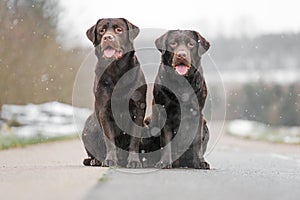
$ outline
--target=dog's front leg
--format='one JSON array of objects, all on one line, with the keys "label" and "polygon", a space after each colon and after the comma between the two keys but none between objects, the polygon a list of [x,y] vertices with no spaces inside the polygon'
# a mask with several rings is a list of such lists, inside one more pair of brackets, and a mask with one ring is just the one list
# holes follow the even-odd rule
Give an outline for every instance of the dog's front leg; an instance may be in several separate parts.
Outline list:
[{"label": "dog's front leg", "polygon": [[[139,147],[141,139],[140,140],[141,134],[139,130],[138,132],[138,128],[135,126],[130,130],[132,130],[135,136],[134,138],[132,135],[129,148],[129,152],[127,168],[141,168],[142,166],[142,164],[139,157]],[[145,111],[144,109],[138,109],[137,107],[137,111],[136,116],[132,117],[135,118],[132,120],[136,123],[135,124],[141,127],[143,126]]]},{"label": "dog's front leg", "polygon": [[[204,136],[203,134],[208,134],[207,132],[206,121],[204,125],[204,120],[202,116],[201,116],[199,120],[200,120],[198,130],[193,142],[193,158],[194,168],[199,169],[210,169],[210,168],[209,164],[205,161],[204,156],[205,151],[206,149],[207,141],[205,141],[203,140]],[[205,124],[205,130],[203,129],[204,127]]]},{"label": "dog's front leg", "polygon": [[172,133],[171,129],[166,125],[165,126],[161,132],[161,146],[163,147],[162,151],[161,160],[157,163],[155,167],[157,168],[161,168],[168,169],[172,168],[172,151],[171,147]]},{"label": "dog's front leg", "polygon": [[[129,168],[141,168],[142,166],[142,164],[139,157],[139,150],[140,138],[134,137],[132,137],[130,142],[129,151],[128,159],[128,163],[126,167]],[[135,131],[135,128],[132,130]]]},{"label": "dog's front leg", "polygon": [[112,122],[108,121],[108,117],[106,117],[101,114],[100,113],[100,118],[99,116],[100,121],[104,134],[104,139],[106,147],[106,155],[105,159],[101,165],[105,167],[116,166],[118,161],[116,151],[115,140],[115,136],[113,127]]}]

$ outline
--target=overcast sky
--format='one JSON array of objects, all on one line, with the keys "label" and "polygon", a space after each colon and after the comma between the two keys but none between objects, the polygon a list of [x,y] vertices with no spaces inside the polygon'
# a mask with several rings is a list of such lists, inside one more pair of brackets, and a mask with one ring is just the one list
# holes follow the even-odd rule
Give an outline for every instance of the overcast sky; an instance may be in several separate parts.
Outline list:
[{"label": "overcast sky", "polygon": [[59,16],[59,22],[58,26],[61,31],[61,35],[68,44],[77,45],[90,45],[85,35],[86,30],[94,24],[99,18],[114,17],[124,17],[141,28],[182,29],[193,29],[198,31],[209,38],[213,38],[217,36],[222,35],[227,37],[244,35],[249,36],[265,33],[294,32],[300,32],[300,1],[296,0],[249,0],[245,1],[239,0],[174,0],[170,1],[158,0],[141,1],[119,0],[60,0],[60,4],[63,9]]}]

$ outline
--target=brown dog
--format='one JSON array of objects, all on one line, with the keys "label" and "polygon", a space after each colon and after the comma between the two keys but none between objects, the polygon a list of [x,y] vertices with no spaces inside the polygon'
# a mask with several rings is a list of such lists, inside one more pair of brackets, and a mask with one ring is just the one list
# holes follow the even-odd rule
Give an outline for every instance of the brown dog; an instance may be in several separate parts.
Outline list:
[{"label": "brown dog", "polygon": [[[162,54],[161,63],[158,74],[156,78],[153,93],[154,97],[153,104],[159,104],[163,106],[166,112],[166,122],[164,126],[161,130],[160,138],[162,150],[161,160],[155,166],[159,168],[166,168],[177,167],[191,167],[201,169],[209,169],[209,164],[205,161],[203,156],[206,150],[209,134],[202,112],[205,102],[207,94],[207,90],[201,64],[201,56],[209,49],[210,45],[198,32],[187,30],[173,30],[167,32],[155,41],[156,46]],[[178,146],[168,145],[175,136],[179,128],[180,123],[182,123],[181,119],[184,119],[188,125],[184,134],[189,134],[191,125],[200,124],[195,130],[197,130],[190,146],[177,160],[173,160],[174,154],[180,143],[176,144]],[[200,121],[195,121],[193,117],[186,119],[182,110],[191,111]],[[168,82],[174,85],[180,97],[176,96],[171,90],[163,85]],[[196,95],[195,102],[191,99],[191,95],[187,93],[190,86]],[[158,117],[152,116],[153,124],[163,121]],[[179,81],[183,78],[188,82],[188,87]]]},{"label": "brown dog", "polygon": [[[95,103],[95,109],[93,114],[87,119],[82,136],[85,147],[90,158],[84,160],[84,165],[91,165],[114,166],[118,164],[124,166],[124,155],[128,156],[126,167],[133,168],[138,168],[142,166],[138,155],[140,140],[140,135],[130,123],[131,119],[137,126],[143,126],[143,122],[146,108],[146,90],[147,88],[144,76],[140,68],[140,65],[135,55],[133,41],[137,36],[140,29],[125,19],[121,18],[109,18],[107,19],[99,19],[96,24],[87,31],[87,36],[93,43],[95,47],[95,53],[98,59],[95,72],[96,76],[94,85]],[[116,106],[112,108],[112,98],[113,92],[117,94]],[[127,127],[126,133],[116,122],[116,117],[122,121],[120,123]],[[125,74],[131,70],[131,76],[124,80],[120,80]],[[123,108],[129,108],[130,119],[124,117],[127,110]],[[133,88],[138,88],[130,98],[128,95]],[[124,98],[128,98],[130,102],[124,103]],[[119,81],[120,88],[115,88]],[[144,85],[140,87],[135,87],[139,85]],[[133,132],[135,137],[131,136]],[[122,153],[118,153],[119,149]],[[114,114],[113,109],[116,111]]]}]

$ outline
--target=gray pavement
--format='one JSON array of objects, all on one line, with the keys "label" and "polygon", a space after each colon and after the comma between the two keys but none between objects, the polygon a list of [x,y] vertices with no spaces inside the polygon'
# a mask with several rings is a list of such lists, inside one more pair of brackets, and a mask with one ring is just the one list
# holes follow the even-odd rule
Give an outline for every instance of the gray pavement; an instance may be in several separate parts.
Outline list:
[{"label": "gray pavement", "polygon": [[145,169],[136,170],[124,169],[114,169],[91,167],[84,167],[81,163],[85,154],[84,149],[79,139],[67,141],[36,145],[30,147],[0,151],[0,199],[33,199],[86,199],[115,200],[124,199],[128,200],[143,199],[157,200],[162,199],[212,199],[223,199],[238,200],[243,199],[298,200],[300,196],[300,146],[274,144],[236,139],[228,136],[223,136],[217,146],[207,158],[213,169],[208,171],[188,169],[175,169],[167,170]]},{"label": "gray pavement", "polygon": [[[206,158],[214,169],[209,171],[189,169],[155,170],[151,172],[145,169],[141,170],[127,170],[113,169],[109,171],[104,182],[100,182],[91,189],[86,195],[84,199],[131,199],[157,200],[164,199],[207,199],[212,200],[223,199],[234,200],[247,199],[294,200],[300,199],[300,160],[280,154],[258,152],[256,153],[233,149],[226,149],[219,148]],[[134,172],[139,174],[132,174]]]},{"label": "gray pavement", "polygon": [[25,148],[19,148],[0,151],[0,199],[11,200],[49,200],[72,199],[81,199],[85,196],[87,191],[91,188],[98,182],[98,178],[102,176],[107,170],[107,168],[99,168],[85,167],[81,164],[82,160],[85,155],[84,149],[79,139],[76,140],[64,141],[30,146]]}]

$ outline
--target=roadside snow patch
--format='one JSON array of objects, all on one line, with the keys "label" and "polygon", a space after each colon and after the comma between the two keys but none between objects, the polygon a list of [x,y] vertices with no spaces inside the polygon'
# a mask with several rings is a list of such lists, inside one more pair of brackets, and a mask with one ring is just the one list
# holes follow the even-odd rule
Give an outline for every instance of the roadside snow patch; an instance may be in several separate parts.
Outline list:
[{"label": "roadside snow patch", "polygon": [[[1,111],[1,115],[2,121],[0,124],[0,134],[14,134],[21,137],[30,137],[38,135],[42,135],[47,137],[51,137],[71,135],[76,133],[82,130],[84,123],[88,116],[93,111],[83,108],[77,108],[70,105],[57,102],[49,102],[43,104],[35,105],[37,104],[19,105],[3,105]],[[76,116],[76,125],[74,122],[74,117],[72,116]]]},{"label": "roadside snow patch", "polygon": [[273,142],[278,142],[292,144],[300,144],[300,127],[272,127],[262,123],[253,121],[241,120],[234,120],[230,122],[229,122],[226,129],[227,134],[247,139],[262,140]]}]

